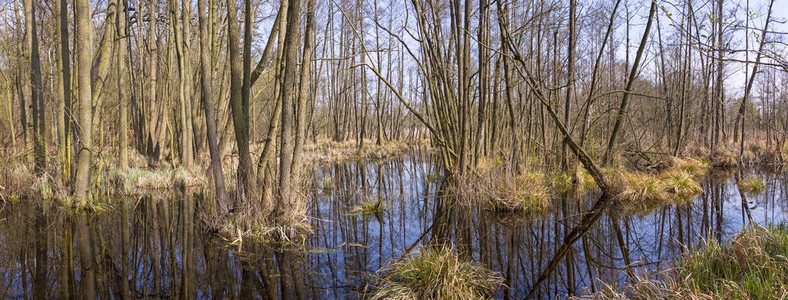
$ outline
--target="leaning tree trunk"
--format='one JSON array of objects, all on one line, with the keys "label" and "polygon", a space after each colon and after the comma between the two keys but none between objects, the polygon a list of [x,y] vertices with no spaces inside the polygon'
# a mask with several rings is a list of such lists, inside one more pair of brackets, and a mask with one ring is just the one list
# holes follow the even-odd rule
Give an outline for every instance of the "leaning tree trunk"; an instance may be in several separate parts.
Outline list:
[{"label": "leaning tree trunk", "polygon": [[604,156],[604,163],[609,163],[613,154],[612,152],[615,145],[616,138],[622,125],[625,116],[631,89],[637,76],[640,61],[643,55],[650,30],[656,11],[657,5],[656,0],[652,0],[647,23],[638,49],[635,58],[633,65],[630,71],[623,97],[617,112],[616,121],[612,130]]},{"label": "leaning tree trunk", "polygon": [[740,124],[740,127],[735,127],[734,139],[739,131],[741,132],[741,136],[739,154],[740,160],[743,155],[745,139],[745,115],[747,102],[757,73],[759,64],[762,56],[764,46],[766,42],[766,35],[768,31],[768,28],[771,17],[774,0],[771,0],[770,3],[764,27],[760,35],[760,39],[759,46],[752,72],[749,79],[748,79],[740,107],[736,118],[737,122],[733,124]]}]

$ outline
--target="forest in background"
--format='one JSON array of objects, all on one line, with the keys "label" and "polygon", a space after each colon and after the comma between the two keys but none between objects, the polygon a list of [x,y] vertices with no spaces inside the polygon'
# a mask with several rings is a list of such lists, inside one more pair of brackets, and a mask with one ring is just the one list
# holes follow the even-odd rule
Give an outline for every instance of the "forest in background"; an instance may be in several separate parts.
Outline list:
[{"label": "forest in background", "polygon": [[5,197],[27,195],[41,182],[67,206],[89,207],[99,201],[106,185],[139,189],[139,177],[165,172],[188,186],[195,176],[210,184],[205,225],[221,228],[230,215],[241,229],[265,226],[296,228],[307,216],[303,181],[320,151],[355,151],[357,157],[395,153],[411,145],[427,144],[440,159],[444,177],[456,185],[484,179],[478,169],[497,168],[486,175],[517,179],[530,174],[571,174],[581,166],[602,193],[578,221],[564,229],[564,244],[544,270],[548,275],[577,240],[621,194],[617,178],[605,170],[617,166],[656,166],[666,157],[702,159],[729,165],[770,165],[784,162],[788,124],[788,104],[785,18],[773,0],[589,1],[580,0],[526,1],[455,0],[367,1],[329,0],[238,1],[82,0],[8,0],[0,5],[0,98],[0,141],[2,174],[0,189]]}]

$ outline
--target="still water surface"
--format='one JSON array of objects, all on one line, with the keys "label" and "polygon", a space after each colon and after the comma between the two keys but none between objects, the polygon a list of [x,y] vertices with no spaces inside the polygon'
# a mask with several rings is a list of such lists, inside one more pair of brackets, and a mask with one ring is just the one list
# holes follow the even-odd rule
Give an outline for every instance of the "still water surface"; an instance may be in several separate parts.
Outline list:
[{"label": "still water surface", "polygon": [[[89,216],[68,213],[59,208],[7,203],[0,205],[0,298],[32,298],[36,291],[45,291],[47,298],[66,298],[83,294],[81,258],[93,257],[96,291],[102,299],[120,298],[127,289],[133,298],[271,298],[281,296],[279,279],[292,283],[301,298],[334,299],[361,298],[373,288],[380,269],[409,251],[417,251],[419,245],[435,240],[451,243],[475,260],[502,274],[507,287],[496,292],[496,298],[523,298],[561,240],[565,223],[570,226],[578,221],[578,212],[586,210],[597,198],[593,193],[577,196],[556,196],[550,213],[544,218],[529,220],[491,214],[483,210],[452,205],[453,201],[435,196],[441,185],[437,158],[417,151],[412,155],[384,162],[353,162],[317,166],[310,189],[309,215],[313,233],[303,240],[295,242],[306,246],[304,251],[290,252],[271,246],[244,243],[241,249],[201,229],[199,223],[199,195],[182,193],[111,200],[105,210]],[[636,272],[664,270],[685,251],[705,239],[727,240],[751,222],[761,225],[777,224],[788,221],[788,173],[752,172],[766,181],[768,187],[761,195],[742,198],[736,187],[736,180],[751,173],[740,174],[732,172],[707,177],[701,184],[705,192],[688,205],[664,207],[646,216],[624,217],[616,224],[607,217],[602,218],[572,250],[570,257],[543,286],[539,294],[541,298],[565,298],[569,291],[582,294],[599,287],[601,283],[621,283],[627,279],[614,225],[620,228]],[[380,216],[359,215],[352,211],[360,202],[383,198],[388,209]],[[568,203],[568,214],[564,218],[559,207],[562,200]],[[288,270],[283,277],[278,270]],[[86,249],[91,255],[81,256]]]}]

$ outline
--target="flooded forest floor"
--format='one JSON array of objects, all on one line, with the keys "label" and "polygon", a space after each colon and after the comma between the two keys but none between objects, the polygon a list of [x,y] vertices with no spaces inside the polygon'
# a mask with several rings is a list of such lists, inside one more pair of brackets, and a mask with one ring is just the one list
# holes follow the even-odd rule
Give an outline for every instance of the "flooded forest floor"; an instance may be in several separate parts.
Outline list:
[{"label": "flooded forest floor", "polygon": [[[512,177],[500,159],[481,160],[471,173],[450,178],[443,172],[440,159],[429,149],[428,142],[391,142],[378,146],[368,142],[359,152],[355,143],[323,142],[307,146],[308,171],[303,182],[307,220],[299,239],[275,243],[243,234],[225,234],[205,227],[201,221],[212,187],[202,171],[184,171],[164,164],[152,169],[143,158],[133,159],[132,168],[123,172],[99,167],[92,178],[98,192],[89,212],[61,206],[59,200],[68,194],[55,183],[34,177],[19,157],[7,160],[0,184],[0,298],[69,298],[84,293],[83,282],[92,280],[100,298],[279,298],[286,289],[298,292],[297,298],[522,298],[534,289],[533,283],[562,242],[568,228],[574,226],[600,195],[592,179],[581,167],[551,174],[533,166]],[[750,163],[737,161],[731,153],[717,153],[696,158],[662,156],[636,157],[604,171],[617,185],[616,203],[588,231],[534,294],[539,298],[591,297],[596,298],[770,298],[788,291],[788,204],[788,173],[783,167],[763,167],[765,153],[753,153]],[[109,157],[103,165],[114,165]]]}]

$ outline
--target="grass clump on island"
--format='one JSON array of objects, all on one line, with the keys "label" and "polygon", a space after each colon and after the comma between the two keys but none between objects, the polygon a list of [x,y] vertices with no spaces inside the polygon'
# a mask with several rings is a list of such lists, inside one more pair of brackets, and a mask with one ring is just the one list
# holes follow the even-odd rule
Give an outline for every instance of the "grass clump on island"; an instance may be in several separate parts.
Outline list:
[{"label": "grass clump on island", "polygon": [[614,198],[618,206],[619,211],[626,215],[630,214],[647,215],[656,208],[672,204],[680,205],[689,202],[693,196],[700,194],[703,190],[691,174],[681,169],[669,169],[658,174],[645,173],[641,172],[632,172],[620,173],[615,176],[615,186],[618,191]]},{"label": "grass clump on island", "polygon": [[710,167],[708,161],[704,160],[699,160],[691,158],[682,159],[682,158],[671,157],[670,159],[673,161],[672,166],[667,169],[679,170],[684,171],[689,174],[693,177],[697,179],[704,176],[709,173]]},{"label": "grass clump on island", "polygon": [[719,150],[712,152],[710,156],[709,155],[710,166],[714,168],[720,168],[724,169],[729,168],[734,168],[738,167],[737,157],[735,153],[725,150]]},{"label": "grass clump on island", "polygon": [[418,254],[413,254],[384,268],[385,275],[380,280],[370,299],[480,299],[491,298],[493,294],[502,284],[502,277],[497,273],[489,270],[474,262],[461,260],[452,249],[447,247],[435,248],[422,247]]},{"label": "grass clump on island", "polygon": [[759,178],[754,176],[750,176],[736,183],[739,190],[745,193],[752,195],[757,195],[761,193],[765,190],[766,186],[765,182]]},{"label": "grass clump on island", "polygon": [[733,239],[722,244],[712,240],[701,245],[701,250],[688,254],[678,261],[658,280],[640,276],[636,282],[622,287],[605,286],[599,293],[590,295],[584,298],[603,299],[785,299],[788,295],[788,229],[784,224],[774,227],[766,228],[755,226],[742,231]]},{"label": "grass clump on island", "polygon": [[422,146],[429,146],[428,140],[401,141],[397,140],[383,141],[381,145],[377,145],[375,140],[364,139],[363,147],[359,148],[356,140],[337,141],[322,139],[316,142],[305,145],[304,159],[310,162],[334,163],[348,161],[353,161],[374,160],[383,161],[406,155],[411,148]]},{"label": "grass clump on island", "polygon": [[587,192],[593,190],[598,187],[593,178],[582,166],[576,166],[573,172],[561,173],[552,178],[552,187],[555,191],[564,193],[573,192]]},{"label": "grass clump on island", "polygon": [[388,209],[387,205],[384,202],[384,198],[379,198],[375,200],[373,199],[364,201],[357,206],[351,212],[355,214],[368,215],[380,215]]},{"label": "grass clump on island", "polygon": [[108,191],[113,194],[128,195],[132,195],[143,194],[151,192],[167,190],[175,188],[180,189],[185,189],[202,187],[208,185],[208,179],[202,174],[206,174],[199,170],[188,170],[180,168],[174,169],[168,166],[154,169],[142,168],[130,168],[123,170],[115,169],[101,175],[105,180],[98,182],[99,187],[99,191]]},{"label": "grass clump on island", "polygon": [[534,171],[526,171],[518,175],[506,169],[500,161],[494,160],[479,162],[479,166],[467,175],[455,177],[452,189],[452,193],[472,205],[478,205],[494,212],[515,214],[528,218],[540,215],[547,211],[550,205],[550,188],[542,173]]}]

